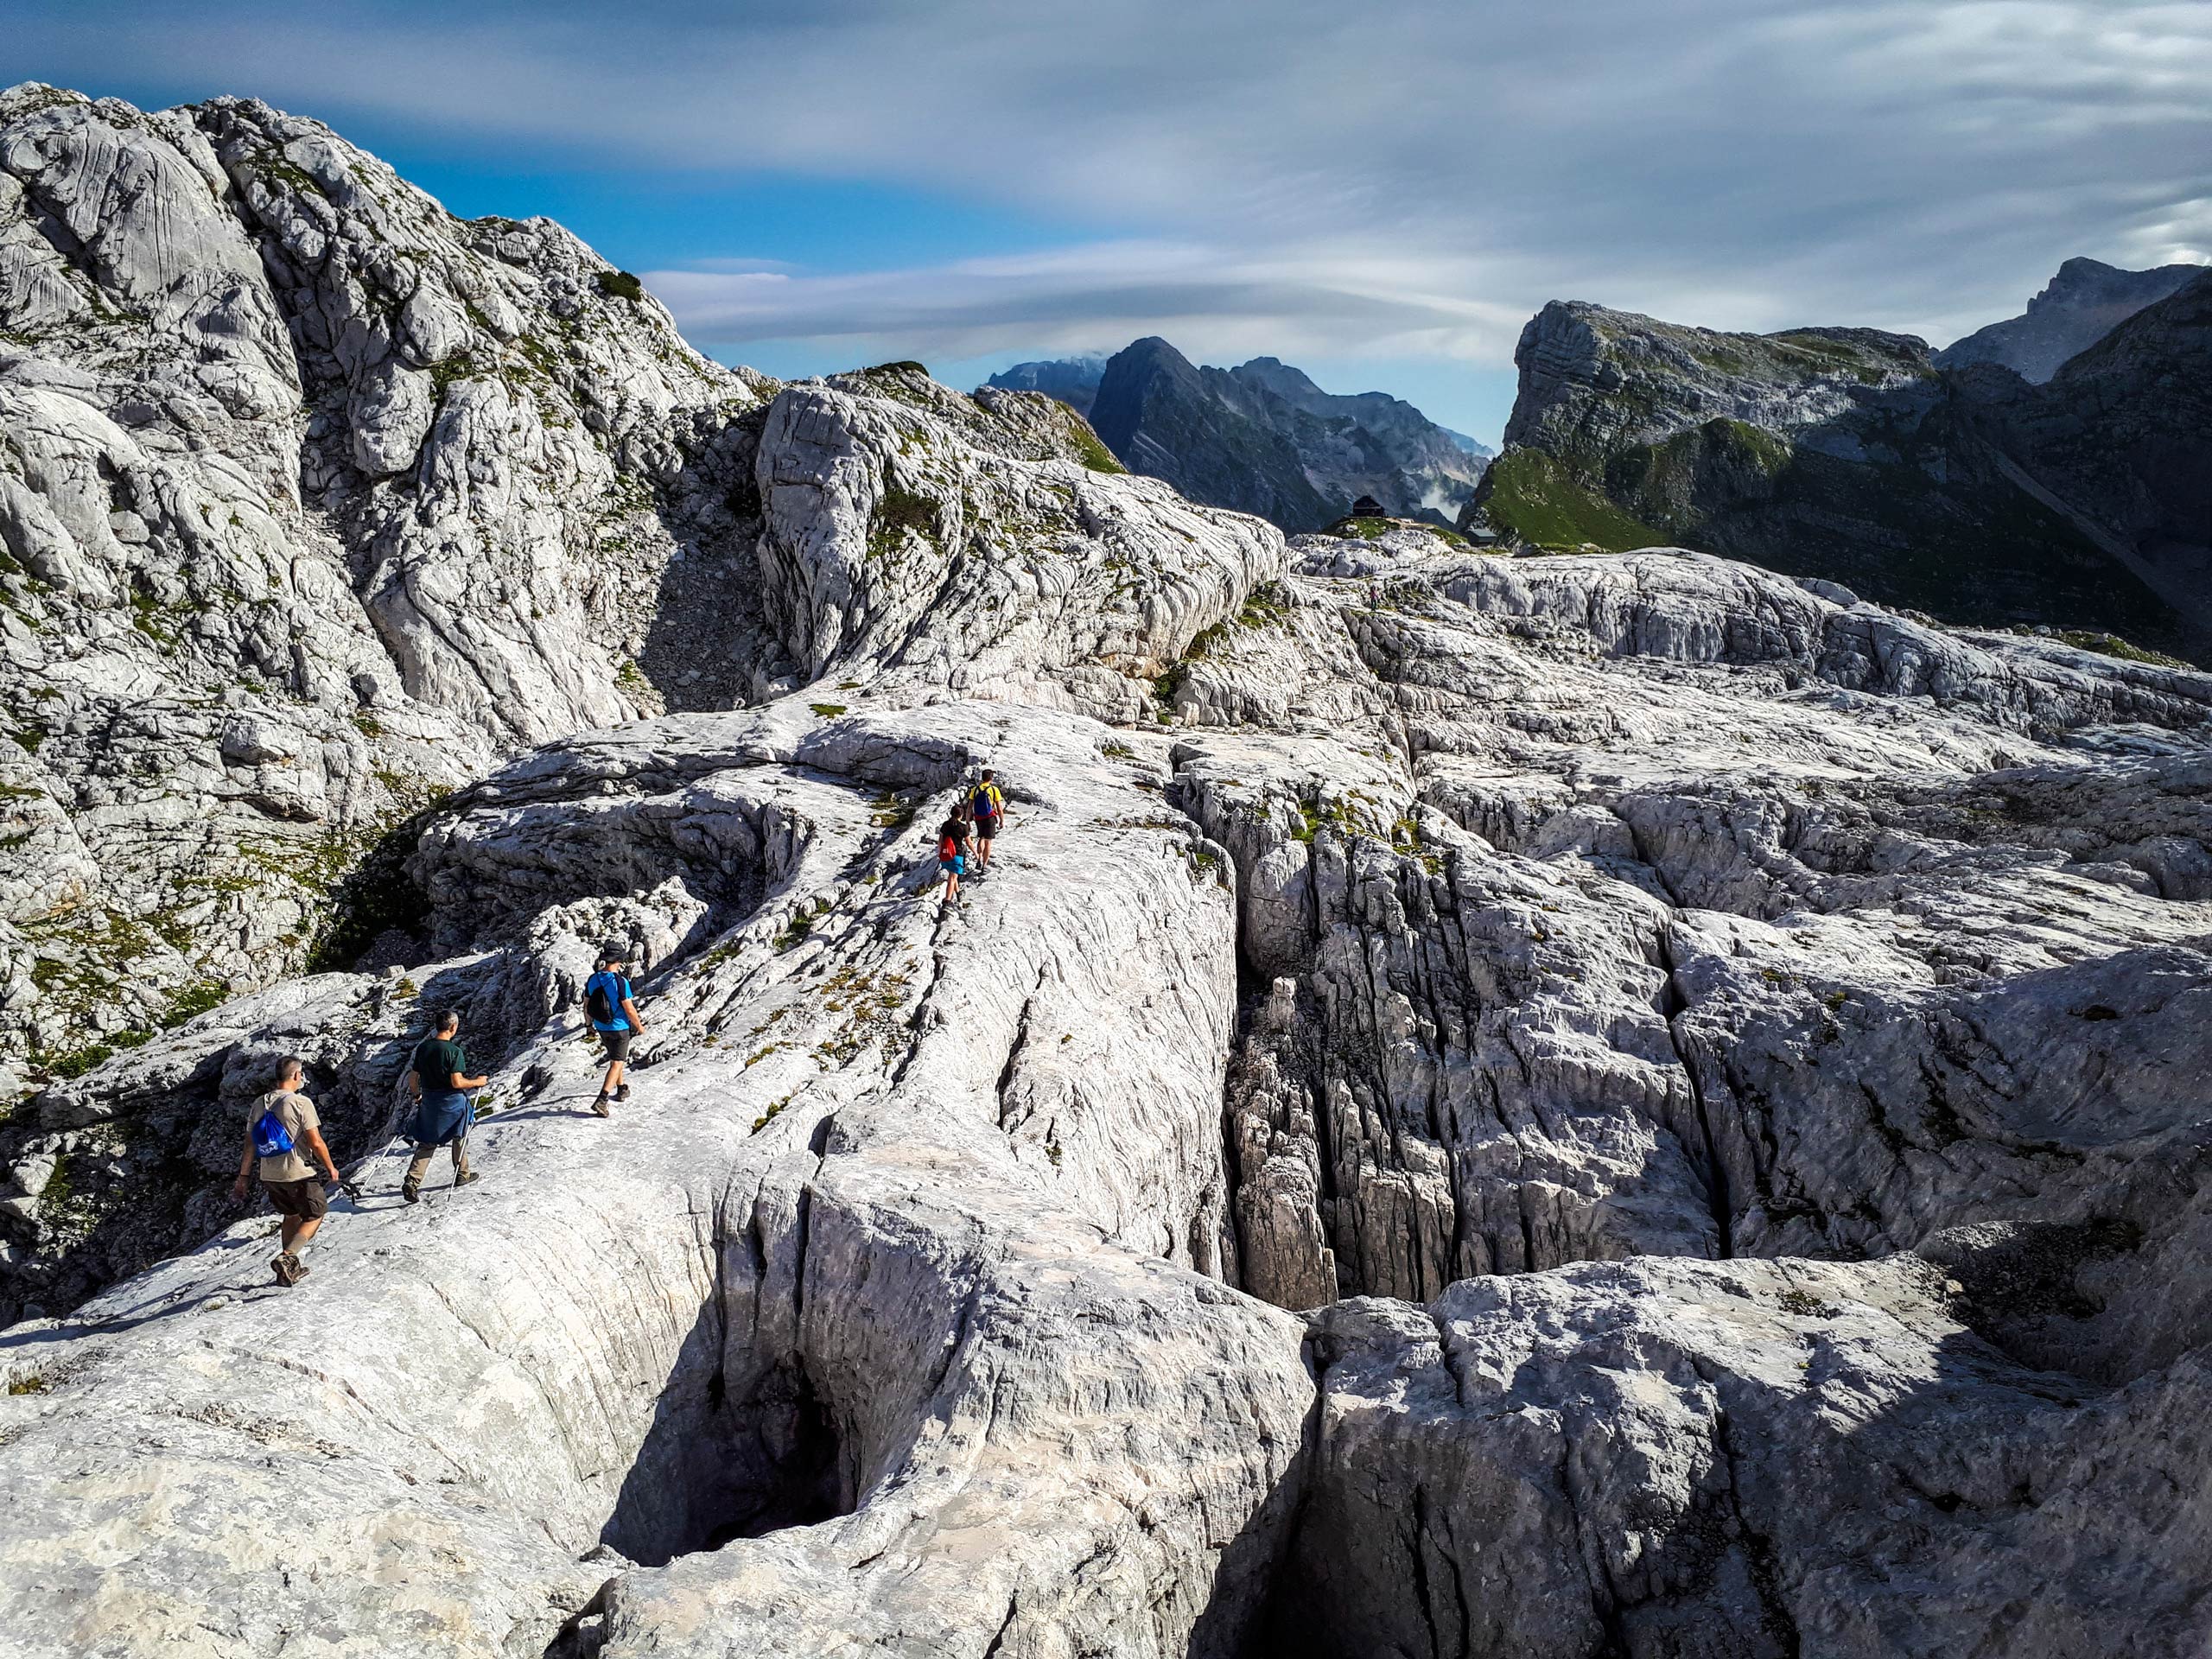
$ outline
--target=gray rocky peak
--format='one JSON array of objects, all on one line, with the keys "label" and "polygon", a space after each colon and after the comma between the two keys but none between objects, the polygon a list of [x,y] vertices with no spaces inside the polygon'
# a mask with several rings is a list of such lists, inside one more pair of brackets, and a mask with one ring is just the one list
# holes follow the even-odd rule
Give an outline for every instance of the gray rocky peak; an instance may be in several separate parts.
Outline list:
[{"label": "gray rocky peak", "polygon": [[[1479,551],[1439,526],[1370,519],[1300,537],[1121,470],[1077,414],[1033,390],[954,393],[905,363],[785,387],[690,355],[650,297],[546,222],[454,221],[322,128],[232,100],[154,116],[34,87],[0,100],[0,523],[10,717],[4,1009],[22,1056],[0,1154],[0,1619],[12,1654],[407,1655],[409,1659],[1515,1654],[1726,1659],[1968,1651],[2196,1659],[2208,1645],[2212,880],[2212,676],[2099,638],[1945,626],[1853,590],[1704,550]],[[1618,457],[1717,428],[1707,459],[1881,442],[1871,414],[1942,397],[1918,342],[1833,330],[1746,340],[1557,307],[1523,345],[1542,381],[1505,455]],[[291,1289],[270,1281],[274,1217],[226,1199],[251,1102],[295,1053],[352,1178]],[[487,1087],[470,1186],[398,1202],[408,1056],[434,1007],[453,1007]],[[579,994],[607,942],[626,953],[645,1011],[629,1098],[602,1120]],[[989,765],[1013,810],[988,874],[944,903],[929,832]],[[2194,289],[2144,311],[2063,372],[2129,384],[2196,338]],[[1605,467],[1522,498],[1580,527],[1624,512]]]},{"label": "gray rocky peak", "polygon": [[1090,353],[1072,358],[1020,363],[990,376],[988,384],[994,388],[1036,391],[1052,397],[1087,417],[1110,353]]},{"label": "gray rocky peak", "polygon": [[1936,360],[1948,368],[1991,362],[2009,367],[2033,385],[2049,381],[2063,364],[2088,348],[2138,311],[2164,298],[2203,274],[2205,265],[2180,264],[2139,270],[2125,270],[2080,256],[2065,261],[2049,283],[2030,301],[2023,315],[1986,325],[1936,353]]},{"label": "gray rocky peak", "polygon": [[992,386],[1043,390],[1091,418],[1118,459],[1135,471],[1166,479],[1192,499],[1258,513],[1292,532],[1311,531],[1344,515],[1357,499],[1373,493],[1389,513],[1447,525],[1465,505],[1491,452],[1478,442],[1438,426],[1410,404],[1381,391],[1340,396],[1324,392],[1301,371],[1268,356],[1226,370],[1192,365],[1164,340],[1141,340],[1111,359],[1093,357],[1022,364],[991,378]]},{"label": "gray rocky peak", "polygon": [[2212,650],[2212,613],[2196,581],[2203,537],[2188,481],[2205,475],[2206,441],[2190,372],[2205,349],[2190,287],[2130,319],[2106,343],[2126,340],[2085,379],[2063,374],[2040,391],[1990,363],[1945,369],[1919,340],[1866,329],[1808,328],[1764,335],[1714,333],[1580,302],[1548,304],[1525,328],[1516,352],[1521,380],[1503,454],[1487,470],[1459,527],[1525,547],[1625,550],[1669,541],[1751,560],[1794,575],[1837,580],[1871,596],[1967,624],[2040,626],[2116,634],[2141,646],[2203,660]]}]

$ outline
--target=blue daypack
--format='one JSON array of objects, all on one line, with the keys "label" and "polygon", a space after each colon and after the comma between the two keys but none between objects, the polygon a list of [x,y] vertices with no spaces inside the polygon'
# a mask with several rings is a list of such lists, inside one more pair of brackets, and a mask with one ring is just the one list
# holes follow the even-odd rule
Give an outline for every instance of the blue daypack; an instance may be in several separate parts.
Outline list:
[{"label": "blue daypack", "polygon": [[619,1030],[627,1028],[628,1021],[620,1007],[620,1001],[632,995],[630,984],[626,976],[602,970],[594,974],[587,982],[586,991],[587,1013],[594,1028],[601,1030]]},{"label": "blue daypack", "polygon": [[275,1110],[271,1109],[264,1113],[253,1126],[253,1141],[257,1154],[263,1158],[276,1157],[294,1152],[296,1145],[292,1133]]}]

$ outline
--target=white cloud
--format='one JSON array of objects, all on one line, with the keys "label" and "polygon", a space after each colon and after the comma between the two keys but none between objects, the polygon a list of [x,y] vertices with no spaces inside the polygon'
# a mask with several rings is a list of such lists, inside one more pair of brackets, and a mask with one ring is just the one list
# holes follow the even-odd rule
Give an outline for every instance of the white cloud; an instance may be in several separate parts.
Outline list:
[{"label": "white cloud", "polygon": [[1526,316],[1518,309],[1465,297],[1482,291],[1479,272],[1376,259],[1370,251],[1317,246],[1249,255],[1195,243],[1104,242],[1039,254],[965,260],[925,269],[817,275],[663,270],[645,276],[695,340],[732,345],[759,339],[849,340],[855,359],[879,346],[963,359],[1009,350],[1115,349],[1139,334],[1163,332],[1200,355],[1351,352],[1495,361],[1508,354]]},{"label": "white cloud", "polygon": [[1856,321],[1947,339],[2017,307],[2071,253],[2131,261],[2177,257],[2212,242],[2212,7],[2107,0],[1413,0],[1362,9],[1335,0],[954,0],[740,6],[558,3],[495,10],[387,4],[312,10],[238,0],[222,13],[31,2],[11,41],[15,62],[60,79],[137,73],[260,93],[342,124],[349,110],[635,168],[760,168],[902,181],[1144,234],[1045,257],[858,276],[736,262],[652,280],[705,337],[899,339],[963,353],[998,341],[1103,344],[1156,329],[1216,355],[1254,348],[1440,352],[1495,365],[1510,353],[1519,321],[1548,297],[1578,296],[1724,327]]}]

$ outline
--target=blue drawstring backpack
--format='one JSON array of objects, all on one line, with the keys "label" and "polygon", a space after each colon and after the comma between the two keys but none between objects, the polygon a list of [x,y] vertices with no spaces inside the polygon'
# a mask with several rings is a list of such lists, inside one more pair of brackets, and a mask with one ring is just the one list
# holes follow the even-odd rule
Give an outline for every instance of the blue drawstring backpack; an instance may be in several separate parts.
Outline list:
[{"label": "blue drawstring backpack", "polygon": [[276,1111],[272,1109],[264,1113],[253,1126],[253,1141],[257,1154],[263,1158],[276,1157],[293,1152],[296,1147],[291,1132]]}]

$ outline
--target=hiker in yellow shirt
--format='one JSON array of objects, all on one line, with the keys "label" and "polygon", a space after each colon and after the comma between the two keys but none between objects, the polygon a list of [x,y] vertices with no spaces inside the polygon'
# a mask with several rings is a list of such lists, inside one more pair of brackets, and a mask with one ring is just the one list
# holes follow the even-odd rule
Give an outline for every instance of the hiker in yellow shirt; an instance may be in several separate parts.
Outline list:
[{"label": "hiker in yellow shirt", "polygon": [[994,838],[1006,819],[1005,798],[995,781],[995,771],[986,768],[966,801],[974,822],[973,836],[976,852],[973,875],[978,876],[988,868]]}]

